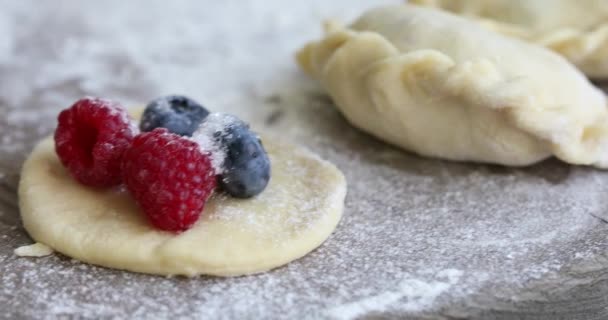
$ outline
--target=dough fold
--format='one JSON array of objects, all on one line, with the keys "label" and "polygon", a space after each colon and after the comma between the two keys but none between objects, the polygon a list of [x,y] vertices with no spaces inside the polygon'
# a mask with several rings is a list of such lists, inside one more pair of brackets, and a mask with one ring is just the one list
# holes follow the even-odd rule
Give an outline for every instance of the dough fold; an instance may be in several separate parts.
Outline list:
[{"label": "dough fold", "polygon": [[608,1],[602,0],[489,0],[410,0],[409,2],[418,5],[442,9],[474,19],[490,30],[521,39],[544,46],[564,56],[591,78],[608,78],[608,62],[605,58],[608,54]]},{"label": "dough fold", "polygon": [[553,155],[571,164],[592,165],[603,168],[608,167],[608,118],[605,95],[592,85],[584,76],[561,57],[543,48],[485,30],[475,23],[444,12],[408,5],[400,5],[371,9],[349,27],[329,23],[324,39],[310,43],[298,52],[297,60],[301,67],[324,86],[340,110],[352,124],[388,142],[421,155],[452,160],[482,162],[516,166],[530,165]]}]

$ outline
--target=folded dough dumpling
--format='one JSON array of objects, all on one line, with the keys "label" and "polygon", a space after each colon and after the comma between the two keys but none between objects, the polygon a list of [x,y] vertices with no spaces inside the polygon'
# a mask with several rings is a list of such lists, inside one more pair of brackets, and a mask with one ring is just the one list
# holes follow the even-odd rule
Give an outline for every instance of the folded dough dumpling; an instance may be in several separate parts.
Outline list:
[{"label": "folded dough dumpling", "polygon": [[560,56],[546,49],[489,31],[470,21],[445,12],[409,5],[400,5],[372,9],[347,28],[329,24],[326,36],[319,41],[308,44],[297,54],[298,62],[305,71],[321,82],[345,117],[354,125],[388,142],[421,155],[454,160],[492,163],[516,166],[528,165],[554,155],[566,162],[608,168],[608,118],[605,95],[589,83],[586,77]]},{"label": "folded dough dumpling", "polygon": [[589,76],[595,78],[608,78],[608,0],[410,0],[411,3],[441,8],[469,17],[480,18],[483,25],[495,31],[518,37],[547,47],[563,55],[575,64]]}]

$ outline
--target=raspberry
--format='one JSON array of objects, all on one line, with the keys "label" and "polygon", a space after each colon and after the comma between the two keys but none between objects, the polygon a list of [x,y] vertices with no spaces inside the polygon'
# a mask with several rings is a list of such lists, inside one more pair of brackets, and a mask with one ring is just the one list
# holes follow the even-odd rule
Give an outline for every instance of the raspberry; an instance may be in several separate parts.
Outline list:
[{"label": "raspberry", "polygon": [[69,108],[62,111],[58,117],[58,126],[54,134],[56,152],[62,163],[76,180],[85,185],[96,187],[111,187],[121,183],[121,159],[125,151],[129,147],[137,129],[122,106],[117,102],[87,97],[78,101]]},{"label": "raspberry", "polygon": [[206,203],[216,186],[216,177],[209,158],[200,151],[199,147],[195,142],[172,133],[164,128],[157,128],[150,132],[143,133],[135,137],[131,148],[125,153],[123,161],[123,179],[129,191],[154,226],[163,230],[178,232],[186,230],[192,226],[198,219]]}]

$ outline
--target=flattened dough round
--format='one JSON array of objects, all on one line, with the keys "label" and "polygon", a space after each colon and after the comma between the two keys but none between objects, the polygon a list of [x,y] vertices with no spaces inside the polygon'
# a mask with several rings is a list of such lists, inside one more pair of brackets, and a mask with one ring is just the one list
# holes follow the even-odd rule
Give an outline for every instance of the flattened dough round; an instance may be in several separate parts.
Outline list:
[{"label": "flattened dough round", "polygon": [[108,267],[152,274],[193,276],[203,274],[222,276],[233,276],[262,272],[280,266],[305,255],[323,243],[336,227],[341,217],[346,189],[345,179],[338,169],[308,151],[284,144],[265,140],[265,145],[272,162],[272,177],[267,189],[257,197],[245,201],[217,194],[208,202],[200,219],[192,229],[178,235],[153,229],[128,193],[122,189],[96,190],[80,185],[68,174],[55,155],[53,139],[47,138],[38,145],[24,165],[19,190],[21,214],[25,228],[34,239],[66,255],[85,262]]}]

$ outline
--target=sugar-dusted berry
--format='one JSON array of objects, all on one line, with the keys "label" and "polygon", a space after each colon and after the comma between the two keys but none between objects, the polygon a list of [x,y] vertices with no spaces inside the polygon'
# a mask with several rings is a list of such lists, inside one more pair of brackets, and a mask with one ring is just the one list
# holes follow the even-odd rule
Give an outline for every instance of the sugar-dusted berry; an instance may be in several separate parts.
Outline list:
[{"label": "sugar-dusted berry", "polygon": [[201,122],[209,113],[206,109],[197,102],[187,97],[178,95],[171,95],[169,96],[161,97],[154,100],[147,105],[143,114],[140,124],[140,129],[144,132],[151,131],[156,128],[166,128],[170,132],[185,136],[190,136],[198,127]]},{"label": "sugar-dusted berry", "polygon": [[199,128],[193,135],[193,140],[197,141],[204,151],[209,151],[220,177],[219,181],[222,189],[232,196],[240,198],[249,198],[259,194],[265,189],[270,179],[271,167],[269,158],[259,137],[251,131],[246,123],[234,116],[220,113],[211,113],[201,124]]},{"label": "sugar-dusted berry", "polygon": [[123,164],[123,178],[128,189],[140,207],[153,225],[160,229],[169,231],[180,232],[188,229],[198,220],[206,202],[212,193],[216,185],[216,176],[208,156],[200,151],[199,147],[195,142],[172,133],[163,128],[157,128],[150,132],[142,133],[135,138],[130,149],[125,154]]}]

